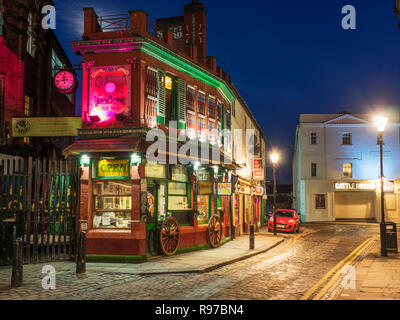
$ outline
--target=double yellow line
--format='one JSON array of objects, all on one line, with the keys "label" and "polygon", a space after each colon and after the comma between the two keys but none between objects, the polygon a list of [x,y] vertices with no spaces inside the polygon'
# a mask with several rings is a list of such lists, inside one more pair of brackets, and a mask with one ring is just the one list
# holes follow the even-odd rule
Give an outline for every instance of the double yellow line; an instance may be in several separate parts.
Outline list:
[{"label": "double yellow line", "polygon": [[[299,299],[302,300],[310,300],[311,297],[313,297],[312,300],[320,300],[326,293],[330,289],[340,276],[343,269],[343,267],[350,265],[363,253],[365,249],[369,247],[372,242],[376,240],[377,236],[370,238],[364,242],[359,246],[345,258],[342,260],[334,267],[322,278],[311,288]],[[325,286],[323,286],[318,292],[318,289],[327,281],[328,281]]]}]

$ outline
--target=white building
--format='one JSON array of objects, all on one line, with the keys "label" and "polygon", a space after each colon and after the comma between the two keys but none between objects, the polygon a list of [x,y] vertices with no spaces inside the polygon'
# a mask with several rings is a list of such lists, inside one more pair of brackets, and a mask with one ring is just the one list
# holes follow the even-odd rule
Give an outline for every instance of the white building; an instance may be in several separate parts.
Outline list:
[{"label": "white building", "polygon": [[[372,115],[343,114],[300,114],[300,123],[297,127],[293,168],[294,205],[301,216],[303,222],[320,221],[334,221],[342,219],[367,219],[380,221],[381,213],[380,162],[380,150],[377,137],[377,132]],[[384,137],[385,212],[387,221],[400,222],[400,130],[399,113],[390,116]]]}]

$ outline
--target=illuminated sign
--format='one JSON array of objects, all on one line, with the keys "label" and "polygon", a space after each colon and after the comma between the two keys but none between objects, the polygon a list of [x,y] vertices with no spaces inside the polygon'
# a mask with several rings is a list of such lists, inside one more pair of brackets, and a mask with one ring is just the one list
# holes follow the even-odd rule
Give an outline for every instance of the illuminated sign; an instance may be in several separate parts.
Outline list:
[{"label": "illuminated sign", "polygon": [[[375,191],[380,188],[380,182],[356,182],[352,183],[335,183],[335,190],[342,191],[371,191]],[[394,181],[385,181],[384,184],[384,192],[389,193],[394,193]]]},{"label": "illuminated sign", "polygon": [[218,195],[221,196],[231,196],[232,194],[232,184],[230,183],[218,183]]},{"label": "illuminated sign", "polygon": [[211,182],[199,182],[198,185],[199,195],[211,195],[213,192],[213,183]]},{"label": "illuminated sign", "polygon": [[82,129],[82,119],[77,117],[49,117],[43,118],[37,117],[33,118],[32,117],[28,118],[12,118],[12,137],[55,137],[78,136],[78,129]]},{"label": "illuminated sign", "polygon": [[89,82],[89,111],[88,118],[91,122],[102,123],[116,122],[131,117],[131,66],[109,66],[107,67],[93,67],[90,69]]},{"label": "illuminated sign", "polygon": [[256,186],[255,188],[254,186],[254,195],[259,196],[263,196],[264,194],[264,188],[260,186]]},{"label": "illuminated sign", "polygon": [[263,159],[254,159],[253,174],[253,179],[257,181],[262,181],[263,179],[264,181]]},{"label": "illuminated sign", "polygon": [[130,179],[130,163],[128,159],[122,160],[99,160],[97,164],[97,179]]}]

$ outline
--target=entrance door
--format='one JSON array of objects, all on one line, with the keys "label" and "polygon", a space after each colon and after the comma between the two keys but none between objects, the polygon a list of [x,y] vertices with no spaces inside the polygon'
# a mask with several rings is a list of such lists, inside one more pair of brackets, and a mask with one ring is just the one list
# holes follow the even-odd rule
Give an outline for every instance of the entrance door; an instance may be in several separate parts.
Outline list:
[{"label": "entrance door", "polygon": [[375,192],[335,192],[335,219],[375,219],[375,199],[376,197]]},{"label": "entrance door", "polygon": [[146,217],[146,253],[150,255],[157,255],[158,251],[158,212],[159,186],[155,185],[151,185],[149,184],[147,188],[147,194]]}]

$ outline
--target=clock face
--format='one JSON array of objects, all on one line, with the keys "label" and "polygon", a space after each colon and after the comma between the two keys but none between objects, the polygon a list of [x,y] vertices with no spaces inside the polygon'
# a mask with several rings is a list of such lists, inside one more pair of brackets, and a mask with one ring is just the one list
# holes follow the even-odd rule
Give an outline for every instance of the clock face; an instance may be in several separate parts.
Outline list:
[{"label": "clock face", "polygon": [[63,93],[68,93],[72,92],[75,86],[76,80],[74,75],[71,71],[62,70],[56,74],[55,79],[54,77],[54,82],[58,90]]}]

